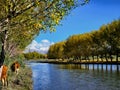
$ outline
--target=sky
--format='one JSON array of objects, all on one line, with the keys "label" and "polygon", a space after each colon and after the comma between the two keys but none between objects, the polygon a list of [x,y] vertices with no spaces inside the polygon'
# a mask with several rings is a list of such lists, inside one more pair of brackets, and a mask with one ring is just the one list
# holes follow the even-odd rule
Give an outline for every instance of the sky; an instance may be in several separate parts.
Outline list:
[{"label": "sky", "polygon": [[99,30],[99,29],[102,25],[110,23],[114,20],[120,19],[120,0],[89,0],[91,1],[87,4],[83,6],[77,7],[76,9],[72,10],[70,14],[67,16],[60,22],[63,25],[58,25],[56,28],[56,32],[54,32],[50,33],[49,30],[45,33],[41,33],[32,41],[30,45],[27,46],[25,50],[26,52],[31,51],[35,51],[45,54],[43,53],[47,53],[48,49],[49,49],[50,45],[54,44],[54,43],[66,40],[69,36],[71,36],[75,34],[82,34],[88,32],[90,32],[94,30]]}]

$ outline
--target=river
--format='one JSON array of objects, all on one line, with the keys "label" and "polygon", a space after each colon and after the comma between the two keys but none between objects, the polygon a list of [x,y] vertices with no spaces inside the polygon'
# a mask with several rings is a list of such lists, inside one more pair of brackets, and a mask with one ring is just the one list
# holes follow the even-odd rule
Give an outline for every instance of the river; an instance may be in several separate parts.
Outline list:
[{"label": "river", "polygon": [[29,63],[29,65],[32,69],[33,75],[33,90],[120,90],[120,65],[101,65],[97,64],[91,65],[93,64],[87,65],[81,64],[83,65],[77,64],[57,64],[39,63]]}]

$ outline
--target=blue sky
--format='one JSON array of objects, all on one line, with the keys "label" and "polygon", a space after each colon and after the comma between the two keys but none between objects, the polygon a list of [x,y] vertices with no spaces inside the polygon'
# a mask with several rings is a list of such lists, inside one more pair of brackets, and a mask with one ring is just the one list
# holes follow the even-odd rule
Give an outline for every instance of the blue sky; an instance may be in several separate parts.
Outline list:
[{"label": "blue sky", "polygon": [[46,33],[39,33],[41,34],[34,39],[38,42],[39,42],[44,39],[46,39],[52,42],[57,42],[62,41],[68,38],[70,35],[83,33],[92,31],[93,30],[98,30],[101,25],[109,23],[114,20],[120,18],[120,0],[91,0],[90,3],[84,6],[79,7],[74,10],[71,11],[70,15],[66,16],[61,22],[62,25],[57,26],[56,28],[56,32],[50,33],[49,31]]},{"label": "blue sky", "polygon": [[93,30],[97,30],[104,24],[106,24],[112,22],[113,20],[120,19],[120,0],[90,0],[90,4],[89,2],[88,4],[77,8],[71,11],[71,13],[62,20],[61,23],[62,25],[57,26],[56,28],[56,32],[52,32],[51,34],[48,30],[46,33],[41,33],[33,40],[35,41],[39,44],[43,43],[44,40],[49,42],[49,46],[50,45],[54,42],[54,43],[66,40],[69,36],[76,34],[79,34],[87,32],[91,32]]}]

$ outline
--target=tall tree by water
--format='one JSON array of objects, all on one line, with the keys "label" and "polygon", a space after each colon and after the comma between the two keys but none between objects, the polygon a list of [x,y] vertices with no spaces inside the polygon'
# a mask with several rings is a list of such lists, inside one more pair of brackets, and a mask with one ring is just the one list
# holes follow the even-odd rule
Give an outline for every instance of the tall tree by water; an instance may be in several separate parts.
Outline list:
[{"label": "tall tree by water", "polygon": [[13,56],[17,53],[18,49],[24,49],[34,38],[40,31],[44,31],[48,30],[53,31],[55,30],[55,26],[59,24],[60,20],[62,20],[64,16],[69,14],[71,10],[80,5],[83,5],[89,2],[89,0],[0,0],[0,27],[1,47],[0,64],[2,65],[3,63],[5,58],[5,54],[9,54],[7,55],[11,57]]}]

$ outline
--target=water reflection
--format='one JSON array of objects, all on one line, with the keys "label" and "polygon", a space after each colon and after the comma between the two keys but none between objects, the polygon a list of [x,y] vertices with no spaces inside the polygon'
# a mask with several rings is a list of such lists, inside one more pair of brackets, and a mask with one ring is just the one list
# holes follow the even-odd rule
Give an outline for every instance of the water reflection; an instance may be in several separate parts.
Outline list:
[{"label": "water reflection", "polygon": [[30,65],[32,69],[33,73],[33,82],[34,80],[33,90],[120,90],[120,73],[119,75],[120,69],[120,65],[111,65],[93,64],[74,64],[51,64],[35,63],[31,63]]},{"label": "water reflection", "polygon": [[109,64],[111,65],[103,64],[66,64],[68,65],[64,64],[60,64],[62,65],[57,65],[58,68],[63,69],[76,69],[87,70],[91,70],[95,71],[93,70],[102,71],[108,72],[109,71],[114,72],[115,71],[119,73],[120,71],[120,65],[113,65]]}]

